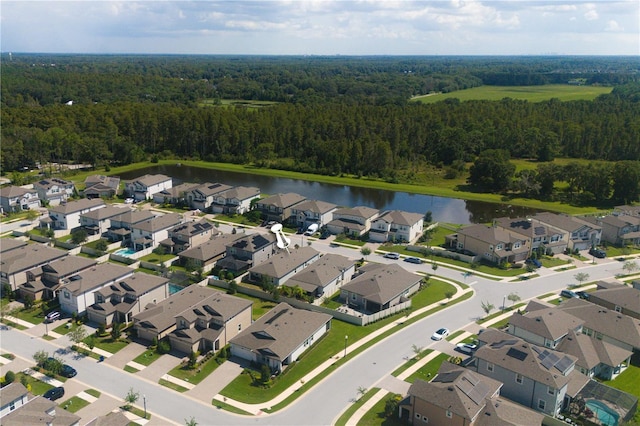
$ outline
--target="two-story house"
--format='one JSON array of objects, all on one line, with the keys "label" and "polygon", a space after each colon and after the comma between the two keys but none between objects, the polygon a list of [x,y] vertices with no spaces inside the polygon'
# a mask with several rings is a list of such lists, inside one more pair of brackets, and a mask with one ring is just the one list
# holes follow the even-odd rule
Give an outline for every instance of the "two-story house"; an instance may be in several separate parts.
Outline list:
[{"label": "two-story house", "polygon": [[260,264],[271,258],[276,253],[276,236],[272,233],[265,234],[259,233],[245,235],[227,244],[224,258],[218,260],[217,265],[221,268],[237,273],[245,271],[252,266]]},{"label": "two-story house", "polygon": [[55,206],[68,201],[68,199],[74,195],[76,191],[75,185],[72,181],[68,181],[57,178],[49,178],[38,181],[33,184],[34,188],[37,192],[39,197],[42,201],[50,206]]},{"label": "two-story house", "polygon": [[343,256],[329,253],[322,256],[314,263],[296,274],[287,281],[286,285],[290,287],[299,287],[314,299],[314,304],[320,304],[325,300],[335,294],[342,286],[350,281],[355,272],[356,262]]},{"label": "two-story house", "polygon": [[213,204],[216,196],[232,188],[231,186],[220,183],[205,183],[198,186],[187,193],[187,204],[193,209],[198,209],[202,211],[209,211]]},{"label": "two-story house", "polygon": [[84,180],[85,188],[82,192],[86,198],[105,198],[109,199],[113,198],[120,193],[120,178],[116,177],[101,175],[90,175]]},{"label": "two-story house", "polygon": [[111,226],[111,220],[115,217],[119,216],[128,210],[131,210],[126,207],[122,207],[113,205],[109,205],[104,208],[97,209],[80,215],[80,225],[86,230],[88,235],[101,235],[106,234]]},{"label": "two-story house", "polygon": [[228,245],[232,244],[243,236],[236,234],[220,234],[202,243],[178,253],[181,264],[186,267],[201,268],[204,273],[208,272],[221,262],[226,255]]},{"label": "two-story house", "polygon": [[167,188],[153,194],[153,202],[160,204],[170,204],[178,206],[186,206],[187,205],[188,194],[194,189],[200,186],[199,184],[191,183],[184,183],[168,188]]},{"label": "two-story house", "polygon": [[316,261],[320,258],[320,253],[311,247],[307,246],[291,250],[290,252],[282,251],[274,255],[268,260],[254,266],[249,269],[249,280],[254,283],[261,285],[268,283],[272,285],[277,286],[284,284],[293,276]]},{"label": "two-story house", "polygon": [[527,306],[524,314],[516,312],[509,318],[508,333],[521,338],[531,343],[549,348],[554,349],[559,345],[565,336],[571,331],[581,333],[584,322],[578,318],[563,311],[557,310],[554,306],[533,299]]},{"label": "two-story house", "polygon": [[132,247],[136,252],[148,248],[154,248],[158,246],[160,242],[168,238],[169,230],[183,222],[183,216],[178,213],[168,213],[131,225],[131,237]]},{"label": "two-story house", "polygon": [[133,321],[133,315],[142,312],[148,303],[157,303],[169,297],[169,278],[136,272],[131,275],[108,286],[100,288],[94,292],[95,303],[86,308],[88,319],[93,322],[110,326],[113,322],[128,324]]},{"label": "two-story house", "polygon": [[294,219],[293,208],[307,199],[301,195],[294,193],[281,193],[268,197],[264,198],[256,202],[255,207],[261,214],[264,219],[270,221],[275,221],[284,223]]},{"label": "two-story house", "polygon": [[163,190],[171,188],[173,185],[172,180],[170,177],[160,174],[153,175],[147,174],[136,179],[125,182],[125,193],[130,197],[137,201],[151,200],[155,194]]},{"label": "two-story house", "polygon": [[502,217],[493,220],[493,225],[520,234],[531,241],[531,249],[534,250],[541,246],[555,254],[563,253],[567,247],[569,236],[568,232],[562,230],[539,222],[535,222],[530,218],[515,218]]},{"label": "two-story house", "polygon": [[333,213],[337,208],[336,204],[315,200],[305,200],[292,207],[292,215],[295,219],[297,227],[306,229],[310,224],[316,224],[320,227],[330,222],[333,218]]},{"label": "two-story house", "polygon": [[410,243],[416,240],[422,235],[424,219],[424,215],[397,210],[393,210],[385,212],[376,218],[372,223],[369,235],[371,241],[383,243],[389,241],[406,243]]},{"label": "two-story house", "polygon": [[547,212],[542,212],[534,215],[530,218],[537,224],[544,224],[566,232],[568,233],[567,249],[573,250],[585,250],[600,244],[602,232],[602,228],[597,225],[580,218],[567,215]]},{"label": "two-story house", "polygon": [[67,251],[54,248],[39,244],[28,244],[2,253],[2,257],[0,260],[0,283],[9,285],[12,291],[16,291],[19,286],[28,282],[28,272],[34,269],[38,268],[69,255]]},{"label": "two-story house", "polygon": [[59,259],[27,271],[27,282],[19,286],[19,290],[22,297],[30,297],[33,301],[42,300],[48,300],[56,298],[58,289],[67,278],[89,268],[93,267],[98,263],[93,259],[71,255]]},{"label": "two-story house", "polygon": [[597,282],[597,290],[589,294],[589,302],[596,304],[603,307],[640,320],[640,281],[634,281],[631,287],[621,283],[613,283],[602,281]]},{"label": "two-story house", "polygon": [[333,219],[327,225],[329,231],[333,234],[343,234],[358,238],[370,231],[372,223],[380,214],[379,210],[365,206],[358,206],[351,208],[342,208],[336,209],[333,213]]},{"label": "two-story house", "polygon": [[122,213],[117,216],[110,218],[110,226],[107,232],[107,238],[111,241],[122,241],[125,246],[131,244],[131,239],[132,229],[134,225],[150,220],[156,216],[150,210],[139,210],[135,209],[133,210],[123,209]]},{"label": "two-story house", "polygon": [[205,219],[197,221],[187,221],[175,226],[168,231],[168,238],[164,240],[160,241],[160,245],[165,247],[167,253],[177,254],[183,251],[207,242],[214,234],[218,232],[214,227],[212,223]]},{"label": "two-story house", "polygon": [[59,407],[56,403],[41,396],[33,396],[28,391],[21,383],[15,382],[0,389],[0,399],[1,403],[0,416],[0,423],[4,426],[15,426],[34,425],[79,426],[81,417]]},{"label": "two-story house", "polygon": [[41,220],[43,226],[56,230],[64,230],[71,231],[81,226],[81,215],[106,207],[105,202],[101,199],[79,199],[81,200],[72,201],[58,205],[49,209],[49,217]]},{"label": "two-story house", "polygon": [[5,213],[17,212],[25,210],[36,209],[40,206],[40,199],[36,190],[34,189],[28,189],[13,185],[0,188],[0,203],[1,211]]},{"label": "two-story house", "polygon": [[237,186],[226,190],[216,194],[210,207],[213,213],[236,214],[243,214],[250,211],[253,200],[259,200],[261,193],[260,189],[256,187]]},{"label": "two-story house", "polygon": [[488,226],[481,224],[474,224],[462,228],[457,233],[446,236],[446,244],[450,247],[457,250],[466,250],[475,254],[490,262],[497,264],[522,262],[529,257],[531,250],[531,243],[530,239],[518,233],[496,226]]}]

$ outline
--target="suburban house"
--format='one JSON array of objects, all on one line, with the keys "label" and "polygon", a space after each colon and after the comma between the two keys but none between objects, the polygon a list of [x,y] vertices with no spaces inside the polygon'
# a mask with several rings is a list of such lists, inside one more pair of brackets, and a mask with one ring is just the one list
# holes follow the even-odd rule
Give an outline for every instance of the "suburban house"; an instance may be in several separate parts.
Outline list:
[{"label": "suburban house", "polygon": [[320,227],[330,222],[333,218],[333,213],[337,208],[336,204],[315,200],[306,200],[295,205],[292,209],[292,216],[295,217],[296,226],[307,229],[310,224],[316,224]]},{"label": "suburban house", "polygon": [[181,265],[186,266],[190,266],[194,268],[202,268],[203,272],[207,272],[214,268],[223,259],[227,252],[227,246],[238,240],[241,236],[237,234],[220,234],[202,243],[178,253]]},{"label": "suburban house", "polygon": [[237,273],[244,271],[253,266],[265,262],[273,256],[275,251],[276,236],[272,233],[265,234],[259,233],[256,233],[248,235],[242,236],[234,241],[227,244],[225,257],[218,261],[217,265],[221,268]]},{"label": "suburban house", "polygon": [[239,186],[220,192],[215,195],[211,207],[212,213],[237,214],[243,214],[250,211],[252,201],[260,198],[261,190],[256,187],[251,187]]},{"label": "suburban house", "polygon": [[136,179],[125,182],[125,192],[128,196],[133,198],[138,201],[151,200],[155,194],[163,190],[173,187],[172,178],[161,174],[153,175],[147,174]]},{"label": "suburban house", "polygon": [[0,282],[11,286],[12,291],[17,290],[20,285],[27,283],[28,279],[28,271],[32,270],[69,255],[67,251],[54,248],[39,244],[28,244],[3,253],[0,262]]},{"label": "suburban house", "polygon": [[19,286],[19,291],[22,297],[30,297],[33,301],[42,300],[47,300],[57,298],[57,292],[65,279],[82,271],[95,266],[98,263],[93,259],[70,255],[32,269],[27,271],[27,282]]},{"label": "suburban house", "polygon": [[189,354],[195,351],[202,353],[219,350],[228,344],[229,340],[236,336],[252,324],[252,302],[248,300],[221,292],[214,291],[205,299],[199,300],[193,305],[176,315],[176,329],[168,334],[172,349]]},{"label": "suburban house", "polygon": [[333,212],[333,220],[327,224],[329,232],[333,234],[345,234],[354,237],[360,237],[367,233],[371,228],[372,223],[380,214],[379,210],[365,206],[358,206],[351,208],[342,208],[338,209]]},{"label": "suburban house", "polygon": [[126,245],[131,242],[132,227],[137,224],[150,220],[156,216],[148,210],[144,210],[130,209],[132,210],[122,209],[122,212],[117,216],[110,218],[110,226],[106,234],[107,238],[111,241],[122,241]]},{"label": "suburban house", "polygon": [[572,315],[584,321],[582,333],[596,338],[630,351],[640,350],[640,321],[637,319],[598,305],[577,298],[573,298],[565,301],[556,308]]},{"label": "suburban house", "polygon": [[637,206],[626,205],[623,205],[619,206],[615,206],[613,213],[615,215],[626,215],[640,217],[640,206],[636,205]]},{"label": "suburban house", "polygon": [[494,226],[488,226],[481,224],[474,224],[462,228],[456,233],[445,236],[447,246],[453,249],[461,251],[464,250],[472,253],[490,262],[497,264],[523,262],[530,256],[531,250],[531,240],[521,234],[502,228]]},{"label": "suburban house", "polygon": [[199,184],[191,183],[183,183],[176,186],[169,188],[167,188],[155,193],[152,198],[155,203],[162,204],[183,205],[187,205],[187,197],[190,192],[194,189],[199,186]]},{"label": "suburban house", "polygon": [[169,297],[169,279],[159,276],[136,272],[131,275],[110,285],[99,289],[94,293],[95,303],[86,309],[88,319],[93,322],[109,326],[114,322],[128,324],[133,321],[133,315],[142,312],[147,304],[159,302]]},{"label": "suburban house", "polygon": [[183,216],[178,213],[168,213],[131,225],[131,235],[132,247],[136,252],[148,248],[154,248],[158,246],[160,242],[167,239],[169,234],[169,230],[183,222]]},{"label": "suburban house", "polygon": [[534,250],[541,246],[555,254],[563,253],[567,247],[569,236],[568,232],[562,230],[546,224],[538,222],[534,222],[532,218],[514,218],[505,217],[499,218],[493,220],[494,226],[501,228],[505,230],[521,234],[527,239],[531,241],[531,249]]},{"label": "suburban house", "polygon": [[266,364],[273,372],[280,373],[289,365],[297,360],[301,355],[305,351],[330,330],[332,317],[327,314],[315,312],[294,308],[286,303],[281,302],[251,325],[229,341],[232,355],[259,364]]},{"label": "suburban house", "polygon": [[55,206],[65,202],[76,193],[75,183],[57,178],[47,178],[34,183],[33,185],[38,194],[38,196],[42,202],[51,206]]},{"label": "suburban house", "polygon": [[540,301],[532,300],[528,305],[523,315],[517,312],[512,315],[509,320],[508,333],[521,338],[531,343],[549,348],[554,349],[560,344],[563,339],[570,331],[581,332],[584,322],[576,317],[565,312],[555,309],[555,306]]},{"label": "suburban house", "polygon": [[348,283],[342,286],[340,298],[348,306],[367,313],[379,312],[409,300],[409,297],[420,289],[423,277],[409,272],[397,264],[380,264],[370,263],[357,270],[359,274]]},{"label": "suburban house", "polygon": [[158,243],[165,248],[167,253],[177,254],[185,250],[199,245],[209,240],[215,232],[219,232],[214,227],[212,223],[205,219],[197,221],[189,221],[181,223],[175,226],[168,231],[168,238]]},{"label": "suburban house", "polygon": [[631,287],[621,283],[610,283],[602,281],[597,283],[597,291],[590,293],[589,302],[596,304],[603,307],[640,320],[640,282],[634,281]]},{"label": "suburban house", "polygon": [[548,225],[566,232],[569,234],[567,248],[571,250],[585,250],[595,246],[599,245],[601,240],[602,228],[583,219],[563,214],[559,214],[547,212],[542,212],[536,214],[531,217],[534,222]]},{"label": "suburban house", "polygon": [[2,212],[8,213],[13,212],[17,212],[25,210],[36,209],[41,206],[37,191],[34,189],[28,189],[17,186],[7,186],[0,188],[0,205]]},{"label": "suburban house", "polygon": [[84,180],[85,188],[82,192],[86,198],[113,198],[120,193],[120,178],[102,175],[90,175]]},{"label": "suburban house", "polygon": [[18,239],[10,238],[0,238],[0,257],[7,255],[11,251],[25,246],[29,244],[24,241]]},{"label": "suburban house", "polygon": [[197,186],[187,193],[187,204],[193,209],[198,209],[202,211],[208,211],[212,205],[216,196],[221,193],[232,188],[231,186],[220,183],[205,183]]},{"label": "suburban house", "polygon": [[55,230],[66,230],[71,231],[81,226],[80,215],[106,207],[105,202],[101,199],[79,199],[79,200],[67,202],[53,207],[49,209],[49,216],[41,220],[41,224],[46,227],[49,227]]},{"label": "suburban house", "polygon": [[[478,373],[503,383],[501,394],[517,403],[541,412],[553,417],[557,416],[561,410],[580,389],[590,380],[585,376],[574,370],[576,361],[575,357],[529,343],[516,337],[495,329],[488,329],[479,334],[479,346],[474,355],[473,367]],[[574,379],[578,384],[568,395],[569,384]]]},{"label": "suburban house", "polygon": [[612,245],[623,247],[629,245],[640,245],[640,216],[624,215],[608,215],[601,217],[585,217],[584,220],[599,226],[602,228],[602,240]]},{"label": "suburban house", "polygon": [[111,221],[114,217],[118,217],[124,212],[130,209],[119,207],[121,206],[108,205],[106,207],[91,211],[80,215],[80,225],[86,230],[89,235],[101,235],[106,234],[111,227]]},{"label": "suburban house", "polygon": [[22,384],[18,382],[14,382],[0,389],[0,399],[1,403],[0,416],[0,423],[4,426],[45,425],[66,426],[79,426],[81,417],[59,407],[56,403],[41,396],[32,396]]},{"label": "suburban house", "polygon": [[291,219],[295,220],[293,216],[293,208],[307,199],[301,195],[294,193],[280,193],[257,201],[254,208],[261,212],[262,216],[265,220],[285,223]]},{"label": "suburban house", "polygon": [[64,281],[58,292],[58,299],[60,303],[60,307],[62,311],[70,314],[74,312],[80,315],[84,314],[87,308],[96,302],[95,293],[102,288],[112,285],[129,277],[133,274],[133,270],[127,267],[111,263],[102,263],[90,268],[70,277]]},{"label": "suburban house", "polygon": [[424,216],[420,214],[407,212],[398,210],[392,210],[385,212],[376,218],[372,223],[369,235],[371,241],[383,243],[389,241],[410,243],[418,239],[422,234],[423,230]]},{"label": "suburban house", "polygon": [[125,415],[122,411],[113,411],[104,415],[95,417],[84,426],[123,426],[128,425],[130,421]]},{"label": "suburban house", "polygon": [[316,261],[320,258],[320,253],[309,246],[294,249],[289,252],[283,250],[273,256],[268,260],[254,266],[249,269],[249,281],[259,284],[269,283],[275,286],[283,285],[293,276]]},{"label": "suburban house", "polygon": [[342,286],[350,281],[355,272],[356,262],[338,254],[325,254],[318,260],[308,267],[299,272],[293,276],[287,281],[286,285],[290,287],[294,287],[298,286],[314,299],[314,304],[319,304],[340,290]]},{"label": "suburban house", "polygon": [[447,424],[476,426],[541,425],[544,415],[500,397],[501,382],[481,375],[469,369],[448,362],[444,362],[440,367],[437,375],[429,382],[418,379],[409,387],[408,396],[399,406],[399,417],[414,425],[432,424],[437,425]]}]

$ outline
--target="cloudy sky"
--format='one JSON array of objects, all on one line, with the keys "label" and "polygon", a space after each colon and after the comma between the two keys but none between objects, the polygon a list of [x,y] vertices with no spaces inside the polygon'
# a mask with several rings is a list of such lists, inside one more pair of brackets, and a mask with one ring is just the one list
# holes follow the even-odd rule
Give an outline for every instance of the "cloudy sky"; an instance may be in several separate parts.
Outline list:
[{"label": "cloudy sky", "polygon": [[478,54],[502,55],[539,54],[616,55],[640,55],[640,0],[603,0],[581,1],[557,0],[428,0],[408,1],[341,0],[179,1],[61,1],[1,0],[0,5],[1,47],[2,52],[239,54],[391,55]]}]

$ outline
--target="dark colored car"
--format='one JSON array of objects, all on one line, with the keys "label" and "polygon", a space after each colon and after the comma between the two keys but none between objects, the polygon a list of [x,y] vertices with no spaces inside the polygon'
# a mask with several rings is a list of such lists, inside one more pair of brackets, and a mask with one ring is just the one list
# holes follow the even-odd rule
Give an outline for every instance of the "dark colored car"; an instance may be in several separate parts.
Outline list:
[{"label": "dark colored car", "polygon": [[405,262],[417,264],[422,264],[423,262],[420,258],[414,257],[408,257],[404,259]]},{"label": "dark colored car", "polygon": [[74,377],[77,375],[77,371],[72,367],[70,365],[64,364],[61,369],[60,373],[63,377],[70,378]]},{"label": "dark colored car", "polygon": [[50,389],[44,393],[43,397],[52,401],[56,400],[64,396],[64,388],[62,387],[55,387]]},{"label": "dark colored car", "polygon": [[537,259],[530,258],[526,260],[525,263],[530,264],[531,264],[536,268],[540,268],[542,265],[542,263]]},{"label": "dark colored car", "polygon": [[589,254],[597,258],[606,258],[606,252],[600,249],[595,248],[591,248],[589,251]]},{"label": "dark colored car", "polygon": [[574,292],[570,290],[562,290],[560,294],[562,297],[569,298],[578,298],[579,296]]},{"label": "dark colored car", "polygon": [[579,291],[575,292],[578,297],[585,300],[588,300],[590,296],[590,294],[584,291]]}]

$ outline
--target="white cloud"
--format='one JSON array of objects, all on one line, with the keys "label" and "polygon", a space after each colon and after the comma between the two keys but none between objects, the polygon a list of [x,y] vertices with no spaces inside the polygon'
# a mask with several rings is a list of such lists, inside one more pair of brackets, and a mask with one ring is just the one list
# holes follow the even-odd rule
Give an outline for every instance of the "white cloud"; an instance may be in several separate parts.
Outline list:
[{"label": "white cloud", "polygon": [[589,21],[596,20],[599,18],[597,11],[592,9],[593,10],[590,10],[584,14],[584,18]]},{"label": "white cloud", "polygon": [[620,32],[624,30],[615,20],[609,20],[606,25],[605,27],[605,31],[610,32]]}]

